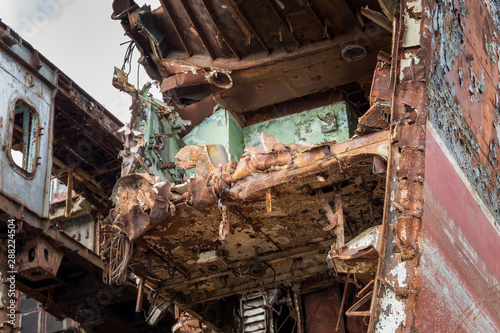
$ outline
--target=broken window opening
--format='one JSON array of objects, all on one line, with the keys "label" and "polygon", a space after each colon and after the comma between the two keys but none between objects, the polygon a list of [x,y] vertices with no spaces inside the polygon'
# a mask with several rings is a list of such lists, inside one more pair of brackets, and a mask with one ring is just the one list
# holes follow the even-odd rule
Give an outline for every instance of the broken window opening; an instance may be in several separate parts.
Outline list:
[{"label": "broken window opening", "polygon": [[36,168],[36,163],[38,152],[38,115],[34,108],[30,106],[25,102],[21,100],[17,100],[15,104],[14,114],[13,114],[11,143],[9,151],[10,159],[17,168],[28,174],[33,174]]}]

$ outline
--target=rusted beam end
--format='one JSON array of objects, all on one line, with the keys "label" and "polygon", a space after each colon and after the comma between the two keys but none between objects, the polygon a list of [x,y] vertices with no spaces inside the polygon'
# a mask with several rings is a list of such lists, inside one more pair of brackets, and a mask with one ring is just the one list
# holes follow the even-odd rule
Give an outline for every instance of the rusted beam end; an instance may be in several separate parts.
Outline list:
[{"label": "rusted beam end", "polygon": [[339,250],[343,247],[345,243],[344,232],[344,223],[345,223],[342,204],[342,193],[341,184],[337,184],[337,190],[335,194],[335,208],[336,212],[335,214],[337,217],[337,221],[338,225],[335,228],[336,240],[336,244],[337,250]]},{"label": "rusted beam end", "polygon": [[331,224],[323,228],[324,231],[328,231],[332,229],[337,225],[338,221],[338,217],[334,212],[325,196],[324,192],[320,189],[316,191],[316,196],[318,200],[326,214],[327,219],[330,223]]},{"label": "rusted beam end", "polygon": [[69,217],[71,214],[72,206],[72,202],[73,182],[73,173],[71,170],[69,173],[68,171],[67,182],[67,195],[66,200],[65,217]]},{"label": "rusted beam end", "polygon": [[368,293],[359,300],[345,312],[347,317],[356,316],[370,316],[370,311],[355,311],[358,309],[363,305],[369,301],[371,301],[371,297],[373,296],[373,291],[371,291]]},{"label": "rusted beam end", "polygon": [[182,5],[191,23],[193,28],[195,29],[202,44],[205,49],[213,61],[216,57],[216,55],[208,39],[205,35],[200,25],[196,19],[195,15],[186,0],[181,0],[180,2]]},{"label": "rusted beam end", "polygon": [[264,42],[263,40],[255,30],[249,22],[242,11],[238,7],[234,1],[235,0],[223,0],[229,11],[236,22],[246,36],[246,42],[249,46],[252,37],[255,37],[264,50],[270,55],[271,51]]},{"label": "rusted beam end", "polygon": [[[339,310],[339,315],[338,315],[336,327],[335,332],[339,332],[340,325],[342,320],[343,310],[345,306],[347,295],[347,293],[349,285],[349,281],[351,274],[348,274],[347,277],[345,284],[344,289],[343,295],[341,303]],[[342,324],[342,331],[340,332],[344,332],[345,330]]]},{"label": "rusted beam end", "polygon": [[362,15],[366,17],[374,22],[386,30],[390,32],[392,32],[392,22],[390,19],[383,15],[379,13],[368,8],[368,6],[366,7],[362,7],[361,10]]},{"label": "rusted beam end", "polygon": [[266,191],[266,209],[268,213],[272,212],[272,203],[271,188],[267,188]]},{"label": "rusted beam end", "polygon": [[267,0],[267,2],[281,23],[281,26],[285,27],[285,29],[297,45],[299,48],[301,45],[300,41],[296,38],[293,32],[293,27],[292,27],[290,22],[285,21],[276,7],[273,1],[269,0]]},{"label": "rusted beam end", "polygon": [[138,288],[136,304],[135,312],[138,313],[142,311],[142,306],[144,290],[144,282],[145,282],[143,277],[139,277]]}]

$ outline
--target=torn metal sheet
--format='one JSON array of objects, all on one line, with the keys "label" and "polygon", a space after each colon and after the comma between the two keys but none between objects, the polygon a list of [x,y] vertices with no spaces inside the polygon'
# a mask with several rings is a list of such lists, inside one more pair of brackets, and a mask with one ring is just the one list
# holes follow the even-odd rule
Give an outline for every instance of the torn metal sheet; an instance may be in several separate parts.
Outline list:
[{"label": "torn metal sheet", "polygon": [[172,328],[172,333],[185,333],[192,332],[199,333],[208,332],[208,328],[200,321],[194,318],[186,312],[183,312],[180,316],[176,324]]},{"label": "torn metal sheet", "polygon": [[375,103],[363,116],[359,118],[358,124],[358,128],[356,130],[356,135],[362,135],[371,133],[386,129],[389,127],[388,123],[385,116],[383,106],[379,103]]},{"label": "torn metal sheet", "polygon": [[353,239],[347,243],[340,249],[333,245],[328,255],[327,260],[330,266],[338,273],[375,273],[376,271],[380,250],[381,240],[380,234],[381,230],[381,226],[374,226],[358,235]]},{"label": "torn metal sheet", "polygon": [[[159,180],[143,175],[134,174],[120,178],[113,191],[113,197],[116,207],[114,214],[116,214],[115,221],[120,221],[120,223],[114,223],[118,231],[126,233],[131,240],[141,236],[151,227],[165,219],[168,213],[170,206],[169,196],[171,185],[169,182],[160,183]],[[149,214],[145,214],[146,210]]]},{"label": "torn metal sheet", "polygon": [[[285,145],[268,136],[264,136],[266,150],[249,147],[238,163],[231,161],[216,165],[209,156],[209,146],[186,146],[177,154],[179,166],[196,169],[196,173],[187,181],[187,188],[174,196],[167,193],[163,199],[153,189],[161,183],[146,174],[125,176],[117,185],[114,196],[117,205],[109,220],[110,228],[141,246],[130,255],[120,257],[136,269],[143,267],[147,272],[146,262],[151,261],[151,274],[168,280],[164,287],[170,294],[180,298],[184,304],[206,302],[237,294],[261,284],[268,285],[293,279],[313,278],[317,274],[330,271],[324,258],[336,235],[325,228],[329,223],[314,196],[309,195],[323,188],[326,201],[334,201],[334,186],[342,198],[342,208],[345,219],[345,230],[340,231],[347,241],[354,237],[353,230],[360,232],[380,221],[380,208],[371,213],[367,210],[368,202],[377,192],[379,177],[372,173],[373,157],[386,158],[390,137],[386,130],[340,143],[327,142],[311,146]],[[146,254],[142,249],[153,253],[152,259],[145,259]],[[153,217],[156,208],[163,212]],[[172,186],[170,194],[180,190]],[[113,236],[106,242],[112,246]],[[257,275],[261,282],[254,280]],[[269,201],[273,205],[269,211]],[[190,285],[195,289],[185,288]]]}]

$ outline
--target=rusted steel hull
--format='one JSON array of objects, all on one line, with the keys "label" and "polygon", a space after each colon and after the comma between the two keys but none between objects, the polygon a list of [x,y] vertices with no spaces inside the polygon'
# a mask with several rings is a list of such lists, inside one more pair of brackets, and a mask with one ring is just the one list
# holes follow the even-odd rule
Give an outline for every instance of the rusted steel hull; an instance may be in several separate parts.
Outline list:
[{"label": "rusted steel hull", "polygon": [[467,1],[457,6],[440,1],[428,2],[432,18],[432,43],[438,47],[433,49],[433,70],[428,81],[429,119],[426,132],[424,198],[424,209],[422,219],[421,289],[417,305],[417,327],[424,332],[498,332],[500,324],[500,269],[498,256],[500,252],[500,204],[498,154],[500,141],[499,88],[500,62],[500,20],[497,4],[480,1]]},{"label": "rusted steel hull", "polygon": [[426,142],[427,156],[425,165],[426,171],[422,236],[423,240],[423,251],[421,259],[422,271],[422,286],[417,306],[418,326],[421,332],[497,332],[500,325],[500,269],[498,257],[500,250],[500,236],[493,224],[491,213],[485,211],[475,196],[471,193],[470,186],[461,171],[457,171],[455,162],[436,137],[436,132],[428,129]]}]

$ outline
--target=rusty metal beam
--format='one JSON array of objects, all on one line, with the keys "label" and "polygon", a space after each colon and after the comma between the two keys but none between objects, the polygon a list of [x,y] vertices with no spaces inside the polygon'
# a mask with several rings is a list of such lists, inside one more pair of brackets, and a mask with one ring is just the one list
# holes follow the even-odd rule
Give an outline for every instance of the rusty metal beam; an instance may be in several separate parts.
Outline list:
[{"label": "rusty metal beam", "polygon": [[360,298],[364,296],[367,291],[373,286],[375,280],[371,280],[370,282],[363,287],[363,289],[356,294],[356,297]]},{"label": "rusty metal beam", "polygon": [[[264,255],[258,258],[263,262],[270,263],[274,261],[282,261],[293,258],[310,254],[330,248],[331,241],[324,241],[319,243],[283,251],[279,251],[268,255]],[[232,270],[226,270],[226,271],[214,273],[210,275],[203,273],[195,273],[191,274],[191,278],[187,281],[183,278],[175,278],[163,283],[162,288],[170,289],[186,284],[184,283],[192,284],[200,282],[230,274],[232,274]],[[230,267],[231,269],[239,266],[245,266],[252,262],[253,258],[251,259],[238,261],[238,265],[231,266]]]},{"label": "rusty metal beam", "polygon": [[[118,132],[123,125],[112,113],[105,108],[81,88],[62,72],[59,71],[57,77],[57,84],[58,92],[56,95],[56,107],[59,108],[63,104],[84,118],[87,116],[95,120],[99,127],[105,128],[110,135],[120,142],[124,142],[124,135]],[[116,152],[112,152],[114,155]]]},{"label": "rusty metal beam", "polygon": [[70,311],[64,311],[68,309],[63,306],[57,306],[54,301],[42,292],[36,290],[31,288],[20,280],[16,280],[16,285],[17,289],[25,294],[29,297],[35,299],[46,307],[50,307],[51,311],[51,315],[55,317],[59,320],[63,320],[70,315]]},{"label": "rusty metal beam", "polygon": [[303,316],[304,310],[302,302],[302,298],[300,294],[300,283],[294,283],[292,287],[294,302],[295,310],[297,318],[297,333],[304,333],[305,329],[305,322]]},{"label": "rusty metal beam", "polygon": [[74,174],[73,173],[74,178],[89,190],[95,194],[98,199],[102,201],[104,204],[109,206],[109,196],[105,193],[101,189],[98,184],[93,177],[84,170],[79,167],[73,168],[67,165],[54,156],[53,157],[53,163],[59,167],[65,169],[69,170],[73,170]]},{"label": "rusty metal beam", "polygon": [[230,50],[239,60],[241,59],[241,55],[240,54],[232,43],[228,36],[221,27],[213,11],[210,7],[206,0],[202,0],[202,4],[203,4],[208,14],[214,25],[224,40],[224,41]]},{"label": "rusty metal beam", "polygon": [[370,311],[355,311],[358,309],[363,305],[370,301],[374,291],[370,291],[347,310],[346,311],[346,316],[350,317],[355,316],[362,316],[362,317],[370,315]]},{"label": "rusty metal beam", "polygon": [[245,34],[248,36],[246,37],[253,35],[268,54],[272,51],[267,47],[263,40],[246,18],[244,12],[237,7],[239,6],[235,4],[234,0],[223,0],[230,12],[232,16]]},{"label": "rusty metal beam", "polygon": [[[417,311],[422,278],[421,256],[422,252],[422,215],[424,207],[424,177],[426,130],[425,126],[428,122],[429,101],[428,96],[429,85],[426,79],[431,72],[432,53],[426,53],[432,46],[432,35],[425,23],[433,19],[428,17],[432,10],[423,6],[419,12],[413,12],[413,3],[409,1],[401,1],[402,12],[395,16],[391,79],[393,90],[391,109],[391,127],[392,137],[388,164],[386,193],[384,209],[382,241],[379,263],[374,289],[376,301],[372,301],[370,329],[387,321],[387,310],[395,305],[384,302],[389,298],[395,298],[393,303],[397,302],[399,307],[405,308],[404,316],[389,317],[395,326],[404,327],[407,332],[418,330]],[[411,66],[400,59],[407,57],[411,60]],[[413,65],[416,58],[415,54],[419,55],[418,65]],[[407,36],[415,36],[409,43]],[[418,115],[411,110],[419,110]],[[402,267],[399,271],[394,267]]]},{"label": "rusty metal beam", "polygon": [[336,226],[338,222],[338,218],[334,212],[333,211],[325,196],[323,191],[320,189],[316,191],[316,195],[323,209],[326,213],[326,216],[331,225],[328,226],[323,228],[323,230],[328,231],[332,229]]},{"label": "rusty metal beam", "polygon": [[368,5],[367,7],[363,7],[361,8],[361,12],[364,16],[368,18],[386,30],[390,32],[392,32],[392,21],[385,16],[379,13],[368,8]]},{"label": "rusty metal beam", "polygon": [[[385,264],[385,250],[388,241],[386,237],[384,237],[388,232],[389,229],[387,220],[389,207],[391,181],[389,176],[386,179],[384,201],[384,205],[382,231],[381,252],[379,255],[379,259],[376,276],[375,276],[373,289],[376,296],[371,298],[370,313],[371,318],[369,326],[369,331],[372,330],[375,324],[373,318],[375,318],[376,308],[378,296],[378,291],[381,287],[380,285],[381,273]],[[393,32],[393,39],[391,57],[392,55],[391,64],[390,84],[391,92],[391,119],[393,119],[394,106],[393,102],[395,98],[396,81],[396,77],[398,66],[399,47],[401,42],[400,37],[401,31],[403,27],[402,21],[399,13],[395,13],[394,17]],[[391,174],[393,166],[390,162],[393,158],[393,149],[389,149],[387,169],[387,175]]]},{"label": "rusty metal beam", "polygon": [[191,8],[187,2],[187,0],[180,0],[181,3],[192,25],[198,34],[203,46],[206,50],[212,59],[216,59],[216,55],[209,42],[207,38],[204,34],[202,30],[200,25],[196,19],[194,14]]},{"label": "rusty metal beam", "polygon": [[[252,54],[240,61],[236,61],[232,58],[228,59],[218,58],[214,61],[209,60],[209,57],[198,57],[190,59],[189,64],[201,67],[218,67],[233,71],[263,65],[270,63],[277,63],[286,60],[305,57],[322,52],[326,52],[335,47],[339,47],[348,43],[354,43],[364,39],[369,39],[386,35],[387,33],[383,31],[375,36],[369,32],[378,25],[372,22],[368,22],[364,31],[360,31],[355,29],[350,30],[341,35],[337,35],[330,40],[319,41],[311,44],[306,44],[295,50],[292,54],[284,49],[273,51],[272,56],[268,48],[268,56],[264,56],[256,54]],[[164,59],[163,62],[167,68],[171,63],[172,59]],[[231,0],[222,0],[226,2]],[[373,74],[369,76],[372,78]]]},{"label": "rusty metal beam", "polygon": [[[306,9],[310,12],[315,19],[318,24],[322,27],[325,37],[331,40],[333,38],[333,34],[329,31],[327,22],[324,25],[317,13],[312,6],[311,2],[307,2],[305,5]],[[298,0],[300,4],[301,1],[302,0]]]},{"label": "rusty metal beam", "polygon": [[[56,102],[56,108],[58,116],[60,114],[73,125],[82,131],[85,137],[85,139],[92,143],[94,148],[98,148],[102,150],[106,153],[112,158],[116,159],[117,151],[113,151],[106,143],[105,140],[100,142],[95,138],[95,134],[89,130],[90,125],[85,122],[82,122],[81,119],[76,120],[69,114],[63,109],[59,107]],[[99,169],[99,167],[87,162],[83,157],[77,156],[85,161],[95,169]]]},{"label": "rusty metal beam", "polygon": [[341,184],[337,184],[337,190],[335,194],[335,210],[336,210],[335,214],[337,217],[337,224],[335,228],[336,240],[336,247],[339,252],[345,244],[344,235],[344,217],[342,203],[342,197]]},{"label": "rusty metal beam", "polygon": [[71,214],[72,206],[72,202],[73,182],[73,171],[69,171],[68,173],[67,180],[67,185],[66,183],[67,189],[66,205],[65,210],[65,217],[69,217]]},{"label": "rusty metal beam", "polygon": [[346,0],[339,0],[336,2],[338,2],[342,3],[347,10],[351,15],[350,15],[352,20],[356,22],[358,25],[358,26],[362,28],[363,27],[361,23],[358,19],[356,14],[351,8]]},{"label": "rusty metal beam", "polygon": [[138,285],[137,296],[135,312],[138,313],[142,311],[142,307],[144,291],[144,285],[145,281],[143,277],[138,277],[139,281]]},{"label": "rusty metal beam", "polygon": [[[238,284],[222,288],[212,292],[208,292],[194,295],[186,299],[186,303],[202,303],[219,299],[243,293],[245,293],[277,286],[281,284],[287,284],[302,280],[307,280],[308,278],[317,277],[318,275],[325,274],[332,271],[326,266],[325,268],[319,263],[324,261],[324,258],[318,258],[315,265],[312,267],[304,267],[299,271],[301,272],[300,277],[295,277],[288,273],[282,274],[281,277],[274,279],[272,273],[265,275],[267,276],[260,277],[258,282],[245,280],[247,281]],[[333,276],[330,280],[334,281]]]},{"label": "rusty metal beam", "polygon": [[62,249],[64,253],[68,258],[76,260],[83,267],[91,271],[103,270],[105,266],[104,262],[93,252],[88,249],[65,233],[60,231],[51,225],[50,220],[45,220],[40,218],[31,212],[27,210],[21,205],[13,201],[0,193],[0,209],[13,216],[19,221],[23,221],[30,227],[34,229],[38,233],[42,233],[46,239],[49,239],[58,246],[53,246]]},{"label": "rusty metal beam", "polygon": [[178,20],[176,19],[174,14],[171,9],[166,3],[165,5],[165,1],[161,0],[161,4],[167,15],[172,23],[173,28],[181,43],[188,56],[192,56],[194,54],[193,53],[188,46],[186,41],[183,37],[182,34],[177,25]]},{"label": "rusty metal beam", "polygon": [[290,37],[294,40],[298,47],[300,47],[301,43],[297,40],[293,32],[293,28],[290,23],[284,20],[284,19],[279,12],[272,0],[266,0],[269,5],[272,9],[273,11],[280,21],[282,26],[284,26],[286,31],[289,33]]},{"label": "rusty metal beam", "polygon": [[343,295],[341,303],[339,310],[335,332],[338,332],[342,318],[343,314],[343,310],[346,302],[347,294],[349,283],[350,274],[348,274],[345,283]]},{"label": "rusty metal beam", "polygon": [[[275,172],[271,172],[261,177],[254,179],[250,182],[240,181],[235,181],[231,188],[225,191],[224,194],[233,199],[245,199],[255,192],[263,190],[271,186],[275,186],[289,181],[289,179],[303,177],[334,168],[341,169],[344,164],[348,165],[353,164],[357,161],[366,159],[368,155],[384,155],[389,143],[389,131],[382,131],[329,146],[327,150],[322,151],[318,149],[298,155],[295,159],[295,167],[290,169],[285,169]],[[322,155],[327,152],[327,155]]]},{"label": "rusty metal beam", "polygon": [[272,212],[272,195],[271,188],[267,188],[269,189],[266,189],[266,209],[268,213]]}]

